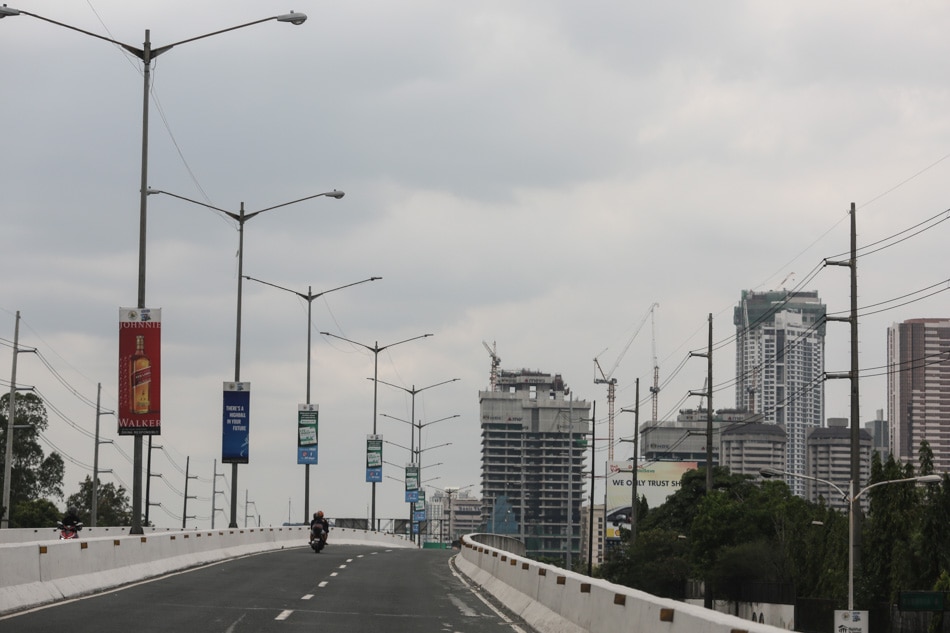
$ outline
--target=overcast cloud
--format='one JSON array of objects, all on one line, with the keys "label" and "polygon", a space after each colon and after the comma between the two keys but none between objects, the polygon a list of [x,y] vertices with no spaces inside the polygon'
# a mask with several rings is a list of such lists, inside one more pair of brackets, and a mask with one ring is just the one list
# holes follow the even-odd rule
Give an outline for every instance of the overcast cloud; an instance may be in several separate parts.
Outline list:
[{"label": "overcast cloud", "polygon": [[[319,292],[378,275],[384,279],[329,294],[313,302],[312,401],[321,405],[320,462],[313,470],[311,504],[334,516],[369,516],[370,486],[364,480],[364,447],[373,422],[373,353],[317,334],[323,330],[373,346],[435,334],[379,353],[379,379],[413,389],[460,377],[416,396],[416,417],[423,422],[460,415],[424,428],[424,451],[424,479],[436,486],[479,486],[478,390],[487,388],[491,358],[481,342],[496,343],[503,367],[560,373],[578,398],[597,402],[598,438],[606,439],[606,388],[595,384],[595,355],[618,382],[617,410],[635,405],[634,381],[640,378],[641,421],[650,417],[654,337],[662,385],[658,407],[662,420],[701,402],[687,392],[704,388],[706,362],[686,359],[690,350],[705,351],[708,313],[714,315],[714,408],[735,406],[732,310],[744,289],[794,288],[827,258],[847,259],[850,203],[857,203],[859,247],[890,237],[946,210],[950,147],[950,6],[942,2],[435,2],[154,2],[7,0],[8,5],[139,47],[148,28],[154,48],[293,9],[310,17],[302,26],[269,22],[175,47],[157,58],[153,70],[148,185],[235,212],[261,209],[332,189],[345,190],[344,199],[319,198],[262,214],[245,224],[244,274],[302,292]],[[104,409],[115,410],[118,307],[136,305],[143,64],[116,46],[27,16],[0,19],[2,74],[0,165],[0,389],[8,390],[15,311],[21,311],[20,345],[42,351],[69,389],[32,355],[19,354],[17,383],[36,386],[51,406],[48,442],[67,455],[67,495],[91,472],[95,412],[75,394],[92,400],[101,381]],[[237,224],[218,213],[166,196],[149,196],[146,304],[163,309],[162,451],[154,454],[153,522],[180,526],[185,456],[196,474],[188,513],[209,525],[213,460],[221,457],[221,384],[234,378]],[[241,379],[251,382],[251,464],[239,467],[240,520],[246,493],[266,525],[303,517],[303,467],[295,464],[296,405],[305,400],[307,302],[281,290],[244,282]],[[859,260],[859,306],[872,306],[946,281],[945,227],[935,228]],[[944,294],[871,308],[860,323],[862,424],[885,405],[885,327],[908,318],[949,316]],[[130,487],[132,439],[117,437],[114,416],[105,416],[102,479]],[[807,281],[834,313],[849,308],[848,269],[831,266]],[[849,326],[827,325],[827,371],[848,370]],[[406,517],[401,484],[388,478],[378,487],[377,517]],[[412,403],[406,392],[380,385],[378,412],[408,420]],[[847,417],[849,386],[839,379],[826,385],[826,417]],[[409,425],[379,416],[377,429],[387,439],[408,446]],[[633,415],[617,413],[616,437],[632,437]],[[387,444],[385,461],[404,465],[409,452]],[[655,316],[623,351],[655,301]],[[615,457],[630,456],[630,444],[618,444]]]}]

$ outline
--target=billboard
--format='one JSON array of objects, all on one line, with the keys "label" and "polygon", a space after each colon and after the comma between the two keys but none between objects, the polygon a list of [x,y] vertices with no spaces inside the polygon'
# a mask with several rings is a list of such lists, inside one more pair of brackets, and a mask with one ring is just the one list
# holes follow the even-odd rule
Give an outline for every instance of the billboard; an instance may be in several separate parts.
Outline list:
[{"label": "billboard", "polygon": [[249,462],[249,412],[250,382],[224,382],[223,387],[223,407],[222,456],[222,463],[228,463],[245,464]]},{"label": "billboard", "polygon": [[[632,463],[628,461],[611,461],[606,464],[607,479],[605,505],[606,515],[606,529],[605,538],[610,539],[620,539],[620,527],[630,529],[630,522],[633,486],[631,473]],[[688,470],[697,468],[697,462],[676,462],[651,461],[638,465],[637,489],[638,497],[646,500],[650,508],[655,508],[663,504],[667,498],[679,488],[682,476]]]},{"label": "billboard", "polygon": [[318,426],[319,408],[317,404],[298,404],[297,451],[297,464],[314,465],[318,463]]},{"label": "billboard", "polygon": [[160,401],[161,351],[161,308],[119,308],[119,321],[118,414],[118,435],[161,435]]},{"label": "billboard", "polygon": [[367,435],[366,462],[366,482],[370,482],[374,483],[382,481],[383,445],[383,435]]}]

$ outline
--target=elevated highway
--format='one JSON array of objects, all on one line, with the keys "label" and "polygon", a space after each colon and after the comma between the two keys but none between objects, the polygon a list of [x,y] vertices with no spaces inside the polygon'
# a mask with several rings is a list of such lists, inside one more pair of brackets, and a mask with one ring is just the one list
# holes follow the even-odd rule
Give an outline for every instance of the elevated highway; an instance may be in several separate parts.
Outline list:
[{"label": "elevated highway", "polygon": [[[401,551],[399,573],[370,576],[393,594],[440,572],[447,561],[470,586],[468,591],[489,598],[510,615],[511,629],[547,633],[595,632],[678,633],[777,633],[786,629],[766,625],[648,594],[524,558],[521,542],[492,535],[470,535],[464,538],[459,553],[445,552],[436,568],[431,561],[439,552],[421,551],[410,541],[391,534],[336,528],[331,531],[329,552],[351,546],[366,552]],[[94,595],[186,570],[198,570],[220,561],[241,561],[255,554],[290,556],[295,570],[302,560],[329,560],[324,554],[311,555],[306,547],[307,528],[300,527],[259,528],[154,532],[131,537],[124,528],[85,530],[82,539],[59,542],[54,531],[37,532],[4,529],[0,551],[0,616],[18,624],[27,621],[19,614],[42,605],[55,605],[51,611],[75,607],[63,604],[66,600]],[[367,608],[366,614],[404,609],[406,619],[426,617],[425,604],[410,603]],[[472,606],[462,607],[457,588],[452,590],[460,615],[472,612]],[[365,579],[354,585],[353,592],[362,593],[369,582]],[[432,585],[449,591],[444,579]],[[272,581],[261,591],[276,591]],[[477,630],[469,626],[454,630]]]}]

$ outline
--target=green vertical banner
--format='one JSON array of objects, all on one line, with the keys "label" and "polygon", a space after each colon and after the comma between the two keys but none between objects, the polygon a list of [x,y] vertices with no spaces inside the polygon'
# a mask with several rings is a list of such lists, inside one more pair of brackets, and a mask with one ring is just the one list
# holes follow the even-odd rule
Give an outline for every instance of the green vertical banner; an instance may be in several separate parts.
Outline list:
[{"label": "green vertical banner", "polygon": [[318,464],[318,426],[319,408],[317,404],[298,404],[297,464]]},{"label": "green vertical banner", "polygon": [[419,498],[419,467],[411,464],[406,466],[405,471],[405,501],[411,503],[417,502]]},{"label": "green vertical banner", "polygon": [[414,507],[413,514],[413,522],[422,523],[426,521],[425,491],[421,488],[418,492],[418,499]]},{"label": "green vertical banner", "polygon": [[366,464],[366,482],[382,482],[383,447],[383,435],[367,435]]}]

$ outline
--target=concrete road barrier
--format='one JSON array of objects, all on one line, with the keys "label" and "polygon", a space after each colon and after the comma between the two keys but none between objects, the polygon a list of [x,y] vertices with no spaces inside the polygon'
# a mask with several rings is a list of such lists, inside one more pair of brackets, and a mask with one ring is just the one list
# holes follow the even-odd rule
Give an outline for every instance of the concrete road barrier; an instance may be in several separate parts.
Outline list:
[{"label": "concrete road barrier", "polygon": [[698,606],[654,596],[631,588],[592,578],[539,562],[487,545],[479,534],[464,537],[456,565],[459,569],[541,633],[615,633],[634,630],[639,633],[783,633],[785,629],[753,622]]},{"label": "concrete road barrier", "polygon": [[[114,528],[114,536],[89,537],[91,530],[80,532],[85,538],[61,541],[54,530],[50,539],[46,530],[35,532],[45,538],[22,541],[10,532],[22,532],[28,537],[30,531],[2,530],[9,541],[0,545],[0,614],[7,613],[104,590],[221,560],[288,547],[307,547],[310,529],[305,526],[176,531],[155,531],[141,535],[120,534],[121,528]],[[360,544],[404,548],[417,548],[413,542],[397,535],[342,528],[331,528],[329,544]]]}]

